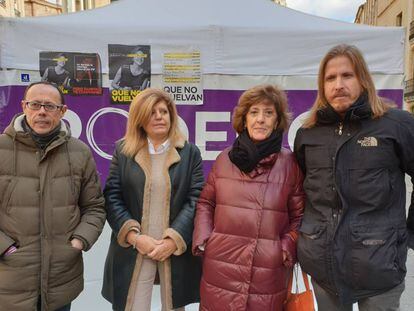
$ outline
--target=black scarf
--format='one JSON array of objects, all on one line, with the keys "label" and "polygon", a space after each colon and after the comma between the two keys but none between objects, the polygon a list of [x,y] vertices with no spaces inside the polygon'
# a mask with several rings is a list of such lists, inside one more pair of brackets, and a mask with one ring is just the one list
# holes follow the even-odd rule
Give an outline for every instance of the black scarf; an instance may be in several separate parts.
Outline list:
[{"label": "black scarf", "polygon": [[32,138],[36,144],[41,150],[45,150],[47,146],[57,138],[60,132],[61,128],[61,123],[59,122],[58,126],[50,132],[46,134],[42,135],[36,133],[30,126],[27,122],[26,117],[24,117],[22,122],[22,126],[25,132],[29,133]]},{"label": "black scarf", "polygon": [[251,139],[248,134],[246,128],[237,138],[233,144],[232,148],[229,153],[229,157],[232,163],[236,165],[242,172],[247,173],[251,172],[257,165],[261,160],[267,157],[272,154],[280,151],[282,142],[283,134],[283,130],[274,130],[269,137],[262,141],[255,144]]},{"label": "black scarf", "polygon": [[366,92],[363,92],[359,97],[348,109],[343,119],[341,117],[334,109],[330,104],[323,108],[317,111],[317,120],[318,124],[328,124],[337,123],[343,121],[355,121],[368,118],[372,116],[372,111],[368,101],[368,96]]}]

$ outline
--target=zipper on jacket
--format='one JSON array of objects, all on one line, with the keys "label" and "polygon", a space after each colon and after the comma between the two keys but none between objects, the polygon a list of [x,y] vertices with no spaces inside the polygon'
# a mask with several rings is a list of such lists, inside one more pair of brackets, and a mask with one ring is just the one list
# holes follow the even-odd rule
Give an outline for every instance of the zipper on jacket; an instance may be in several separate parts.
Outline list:
[{"label": "zipper on jacket", "polygon": [[334,208],[332,212],[332,215],[334,228],[336,228],[338,224],[338,213],[336,209]]},{"label": "zipper on jacket", "polygon": [[[339,209],[340,200],[338,192],[338,188],[336,180],[336,161],[338,150],[337,150],[332,158],[333,164],[332,162],[333,168],[333,188],[332,190],[336,192],[335,198],[336,196],[337,206],[333,208],[332,215],[332,216],[335,228],[336,228],[339,222],[338,220],[339,216]],[[340,137],[343,133],[343,122],[339,122],[338,124],[338,128],[337,128],[336,132]]]},{"label": "zipper on jacket", "polygon": [[343,128],[343,124],[341,121],[338,126],[338,135],[342,135],[343,131],[342,132]]},{"label": "zipper on jacket", "polygon": [[340,206],[340,199],[338,193],[336,195],[337,205],[332,211],[332,215],[334,228],[336,231],[336,229],[338,226],[342,211],[341,207]]},{"label": "zipper on jacket", "polygon": [[[46,271],[46,262],[47,264],[45,253],[45,244],[48,238],[46,231],[44,217],[45,219],[44,200],[44,188],[42,185],[42,181],[41,174],[39,174],[39,188],[38,192],[39,196],[39,207],[40,229],[40,252],[41,256],[40,271],[40,285],[41,307],[41,311],[46,310],[47,292],[43,292],[47,285],[48,274]],[[38,160],[38,168],[40,172],[42,164],[42,161],[45,154],[42,150],[38,149],[36,153]],[[48,180],[48,171],[46,169],[45,180]]]}]

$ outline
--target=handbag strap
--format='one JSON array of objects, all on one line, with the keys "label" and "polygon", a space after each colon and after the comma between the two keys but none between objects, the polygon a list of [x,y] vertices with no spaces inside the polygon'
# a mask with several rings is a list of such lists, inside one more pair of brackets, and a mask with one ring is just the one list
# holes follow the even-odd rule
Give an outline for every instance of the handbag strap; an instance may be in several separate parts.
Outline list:
[{"label": "handbag strap", "polygon": [[[292,289],[293,279],[295,276],[296,284],[296,293],[298,293],[298,280],[297,276],[298,272],[298,267],[296,264],[291,271],[290,276],[288,283],[287,292],[287,300],[289,299],[292,294]],[[310,290],[309,280],[308,279],[308,275],[303,271],[302,270],[302,275],[304,284],[307,292],[308,291]]]},{"label": "handbag strap", "polygon": [[309,283],[308,276],[304,271],[302,271],[302,275],[306,290],[307,291],[311,290],[310,289]]}]

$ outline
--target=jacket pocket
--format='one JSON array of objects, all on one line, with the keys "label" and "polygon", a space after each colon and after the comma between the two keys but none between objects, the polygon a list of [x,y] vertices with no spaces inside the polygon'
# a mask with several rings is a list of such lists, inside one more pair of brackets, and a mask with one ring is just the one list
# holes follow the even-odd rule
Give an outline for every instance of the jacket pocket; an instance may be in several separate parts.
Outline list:
[{"label": "jacket pocket", "polygon": [[335,149],[324,146],[306,146],[305,152],[306,162],[306,167],[309,168],[314,168],[318,169],[325,168],[331,168],[333,167],[333,163],[331,159],[332,155],[336,154],[335,153]]},{"label": "jacket pocket", "polygon": [[10,211],[11,207],[9,203],[12,195],[17,183],[17,179],[13,178],[13,179],[8,180],[8,184],[5,188],[5,190],[2,197],[2,209],[6,211],[7,215]]},{"label": "jacket pocket", "polygon": [[326,231],[326,225],[301,223],[300,232],[298,241],[297,252],[298,259],[303,270],[312,276],[316,280],[320,282],[327,282],[326,261],[327,238]]},{"label": "jacket pocket", "polygon": [[356,190],[351,193],[352,200],[357,205],[370,210],[377,210],[385,207],[392,197],[392,188],[390,180],[389,172],[387,168],[370,168],[366,169],[350,169],[350,187]]},{"label": "jacket pocket", "polygon": [[28,264],[27,253],[23,247],[17,247],[16,251],[8,255],[5,255],[1,256],[0,263],[2,263],[10,267],[18,268],[22,268],[27,267]]},{"label": "jacket pocket", "polygon": [[401,263],[404,256],[404,247],[399,247],[405,244],[394,227],[388,228],[380,227],[372,228],[364,226],[354,226],[351,230],[352,249],[350,259],[351,274],[349,277],[352,286],[357,289],[368,290],[377,290],[391,288],[401,283],[405,275],[405,263]]}]

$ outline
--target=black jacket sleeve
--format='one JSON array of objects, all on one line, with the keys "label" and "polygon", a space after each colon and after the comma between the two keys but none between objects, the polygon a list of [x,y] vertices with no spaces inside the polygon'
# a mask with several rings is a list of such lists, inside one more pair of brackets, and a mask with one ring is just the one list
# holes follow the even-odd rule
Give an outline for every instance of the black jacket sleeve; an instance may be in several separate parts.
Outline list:
[{"label": "black jacket sleeve", "polygon": [[204,184],[204,177],[202,167],[202,160],[199,149],[194,145],[190,144],[190,171],[187,172],[190,177],[190,186],[188,190],[187,198],[181,210],[177,216],[172,223],[170,227],[179,233],[187,245],[191,244],[194,225],[195,210],[199,195],[201,191]]},{"label": "black jacket sleeve", "polygon": [[126,156],[121,153],[121,143],[118,142],[113,156],[109,171],[109,173],[104,191],[105,199],[105,206],[107,213],[107,219],[109,224],[116,235],[118,235],[123,227],[127,222],[138,227],[139,227],[138,221],[134,220],[128,209],[123,195],[122,178],[122,163],[125,163]]}]

